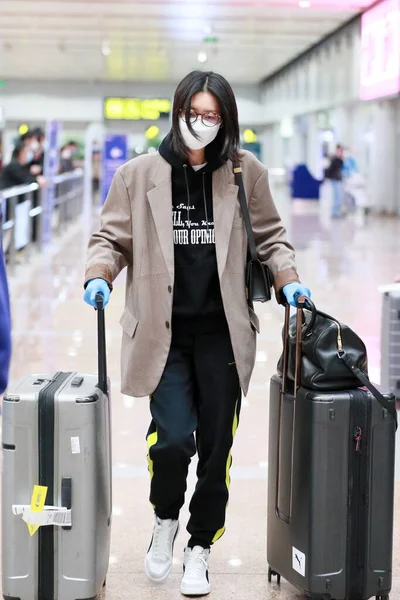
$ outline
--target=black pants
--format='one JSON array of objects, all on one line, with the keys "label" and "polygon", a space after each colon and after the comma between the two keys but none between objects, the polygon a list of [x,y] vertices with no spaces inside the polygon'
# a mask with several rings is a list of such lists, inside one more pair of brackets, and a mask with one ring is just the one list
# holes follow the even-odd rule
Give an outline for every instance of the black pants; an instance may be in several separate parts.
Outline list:
[{"label": "black pants", "polygon": [[192,537],[188,546],[199,544],[208,547],[223,535],[230,481],[231,449],[238,422],[241,403],[241,391],[228,330],[225,326],[220,332],[191,334],[180,331],[173,334],[171,349],[161,381],[151,398],[150,405],[152,420],[147,437],[149,451],[148,458],[151,481],[150,500],[158,517],[164,519],[177,518],[184,503],[188,470],[191,458],[197,451],[199,460],[197,471],[198,482],[190,504],[191,517],[187,528]]}]

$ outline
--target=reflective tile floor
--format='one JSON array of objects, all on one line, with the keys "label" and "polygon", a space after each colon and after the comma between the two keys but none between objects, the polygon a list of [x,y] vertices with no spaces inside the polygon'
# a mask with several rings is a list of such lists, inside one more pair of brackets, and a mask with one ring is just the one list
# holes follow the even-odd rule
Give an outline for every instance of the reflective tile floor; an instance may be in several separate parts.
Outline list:
[{"label": "reflective tile floor", "polygon": [[[379,382],[380,342],[380,297],[378,286],[391,281],[400,269],[400,220],[374,218],[362,225],[350,219],[330,223],[319,211],[316,204],[296,202],[291,206],[277,190],[277,201],[297,251],[299,271],[302,279],[311,288],[316,305],[353,327],[368,344],[371,377]],[[239,430],[234,444],[231,493],[226,534],[214,547],[210,559],[210,573],[213,599],[262,600],[280,598],[292,598],[299,594],[287,583],[268,585],[266,554],[266,501],[268,396],[269,378],[274,373],[281,348],[282,309],[273,302],[258,308],[262,326],[255,369],[250,393],[244,403]],[[83,263],[88,233],[79,226],[72,226],[43,256],[20,268],[11,281],[14,350],[12,380],[30,372],[65,370],[87,372],[96,371],[95,312],[82,302]],[[163,587],[152,586],[144,575],[143,560],[150,541],[152,525],[152,510],[148,502],[148,483],[145,436],[149,420],[147,400],[122,396],[119,391],[119,352],[121,333],[118,322],[124,304],[124,275],[117,280],[107,315],[109,373],[112,380],[114,488],[113,527],[111,561],[105,596],[108,600],[120,598],[167,600],[178,599],[182,554],[187,539],[184,526],[176,542],[173,574]],[[396,483],[396,511],[393,597],[400,597],[400,532],[398,518],[400,514],[400,489]],[[194,484],[193,470],[189,484],[188,499]],[[182,525],[187,521],[187,510],[182,513]]]}]

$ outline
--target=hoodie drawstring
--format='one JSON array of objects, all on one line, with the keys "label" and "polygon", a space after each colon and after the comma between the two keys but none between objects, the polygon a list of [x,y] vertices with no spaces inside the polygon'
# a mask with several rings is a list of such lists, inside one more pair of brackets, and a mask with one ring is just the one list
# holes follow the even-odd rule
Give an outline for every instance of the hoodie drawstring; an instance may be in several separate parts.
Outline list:
[{"label": "hoodie drawstring", "polygon": [[203,195],[204,205],[206,220],[207,231],[209,231],[209,223],[207,205],[206,195],[205,182],[205,174],[204,172],[202,177],[203,189]]},{"label": "hoodie drawstring", "polygon": [[190,202],[190,193],[188,180],[187,171],[187,166],[185,163],[183,166],[185,178],[187,193],[187,213],[188,223],[188,227],[190,227],[190,208],[189,210]]},{"label": "hoodie drawstring", "polygon": [[[187,173],[187,164],[183,164],[187,194],[187,207],[188,227],[190,227],[190,194],[188,178]],[[207,204],[205,184],[205,177],[206,173],[203,173],[202,176],[203,198],[207,230],[209,232],[209,224]]]}]

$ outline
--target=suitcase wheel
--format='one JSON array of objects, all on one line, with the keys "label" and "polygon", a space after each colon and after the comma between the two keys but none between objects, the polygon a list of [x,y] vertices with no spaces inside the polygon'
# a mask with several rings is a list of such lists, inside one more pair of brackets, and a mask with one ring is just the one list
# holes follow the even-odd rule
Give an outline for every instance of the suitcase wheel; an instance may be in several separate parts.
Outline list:
[{"label": "suitcase wheel", "polygon": [[103,584],[103,588],[106,587],[107,580],[105,579]]},{"label": "suitcase wheel", "polygon": [[377,595],[376,598],[376,600],[389,600],[389,595]]},{"label": "suitcase wheel", "polygon": [[[275,571],[270,568],[272,567],[269,567],[268,570],[268,582],[270,582],[271,583],[273,575],[277,577],[277,583],[280,584],[281,579],[281,575]],[[380,600],[388,600],[383,598]]]}]

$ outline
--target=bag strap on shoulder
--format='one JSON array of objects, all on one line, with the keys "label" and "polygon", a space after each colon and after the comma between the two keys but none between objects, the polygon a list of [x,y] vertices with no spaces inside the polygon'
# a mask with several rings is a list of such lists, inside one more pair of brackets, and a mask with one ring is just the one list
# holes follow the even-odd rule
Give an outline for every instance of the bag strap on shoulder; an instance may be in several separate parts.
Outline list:
[{"label": "bag strap on shoulder", "polygon": [[398,423],[397,412],[396,407],[394,403],[390,403],[381,393],[370,381],[367,375],[360,369],[357,366],[350,358],[345,352],[338,356],[340,356],[346,366],[355,376],[371,393],[381,405],[391,415],[395,422],[397,430]]},{"label": "bag strap on shoulder", "polygon": [[242,174],[242,169],[239,164],[235,164],[233,170],[235,178],[235,182],[239,189],[239,197],[241,208],[246,230],[250,255],[252,261],[257,261],[258,259],[254,234],[251,223],[250,218],[247,202],[243,179]]}]

